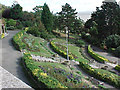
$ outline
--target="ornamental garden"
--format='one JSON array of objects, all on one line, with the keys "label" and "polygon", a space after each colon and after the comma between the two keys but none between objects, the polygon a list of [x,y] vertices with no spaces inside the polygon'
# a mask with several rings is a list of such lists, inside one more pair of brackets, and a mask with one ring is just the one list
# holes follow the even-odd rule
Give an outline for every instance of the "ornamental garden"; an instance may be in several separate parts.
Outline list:
[{"label": "ornamental garden", "polygon": [[[21,59],[22,65],[27,73],[31,78],[36,85],[36,86],[32,88],[46,88],[52,89],[50,88],[84,88],[93,89],[91,88],[106,89],[113,87],[119,89],[120,87],[120,68],[119,61],[112,60],[96,52],[95,47],[108,53],[113,54],[109,57],[116,56],[119,60],[120,47],[120,29],[119,25],[120,17],[120,8],[118,4],[113,2],[103,2],[102,6],[97,8],[95,12],[93,12],[90,19],[85,22],[81,19],[76,18],[76,9],[72,9],[72,7],[67,3],[63,6],[61,11],[55,14],[55,15],[51,13],[49,7],[45,2],[44,6],[37,6],[32,10],[36,10],[34,13],[25,11],[22,11],[20,4],[15,4],[11,7],[6,7],[2,14],[5,21],[5,24],[8,30],[20,29],[20,31],[13,37],[12,42],[13,46],[23,54]],[[8,16],[6,14],[10,9],[10,12]],[[117,13],[116,18],[114,15]],[[112,20],[113,24],[110,24]],[[17,13],[17,15],[14,14]]]}]

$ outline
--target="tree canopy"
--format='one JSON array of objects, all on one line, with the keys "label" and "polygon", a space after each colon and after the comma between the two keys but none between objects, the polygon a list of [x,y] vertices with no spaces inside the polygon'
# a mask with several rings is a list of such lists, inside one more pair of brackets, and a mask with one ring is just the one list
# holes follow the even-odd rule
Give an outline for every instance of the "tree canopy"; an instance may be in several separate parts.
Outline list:
[{"label": "tree canopy", "polygon": [[52,14],[49,9],[48,5],[45,3],[43,7],[43,10],[41,16],[41,20],[45,27],[48,32],[51,32],[53,28],[53,18]]}]

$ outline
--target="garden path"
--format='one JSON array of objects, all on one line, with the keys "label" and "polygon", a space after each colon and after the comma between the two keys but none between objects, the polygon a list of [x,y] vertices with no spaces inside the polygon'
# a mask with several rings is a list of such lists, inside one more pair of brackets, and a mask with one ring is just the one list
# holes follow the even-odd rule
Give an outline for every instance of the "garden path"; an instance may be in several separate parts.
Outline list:
[{"label": "garden path", "polygon": [[21,65],[21,59],[22,55],[21,52],[17,51],[13,46],[11,40],[12,42],[12,37],[17,33],[20,31],[16,30],[14,31],[8,31],[9,35],[4,38],[1,40],[2,44],[2,48],[1,46],[2,50],[2,58],[0,63],[2,67],[15,76],[27,84],[30,85],[29,81],[28,80],[25,76],[25,74],[23,70],[23,67]]}]

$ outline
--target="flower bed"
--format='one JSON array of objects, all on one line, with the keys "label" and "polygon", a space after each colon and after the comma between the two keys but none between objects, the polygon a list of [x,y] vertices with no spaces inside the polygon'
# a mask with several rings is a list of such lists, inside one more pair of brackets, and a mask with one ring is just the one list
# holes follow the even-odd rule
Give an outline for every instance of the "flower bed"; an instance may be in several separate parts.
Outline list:
[{"label": "flower bed", "polygon": [[116,70],[120,72],[120,65],[117,65],[115,68]]},{"label": "flower bed", "polygon": [[26,48],[26,46],[22,41],[21,39],[24,34],[24,32],[26,31],[22,30],[19,32],[14,36],[13,37],[13,41],[12,39],[13,43],[13,44],[17,50],[21,51],[22,49]]},{"label": "flower bed", "polygon": [[34,45],[35,41],[33,38],[24,37],[22,41],[26,44],[27,50],[34,52],[40,52],[40,50],[38,46]]},{"label": "flower bed", "polygon": [[44,71],[44,73],[46,73],[52,77],[56,78],[56,79],[64,85],[70,88],[90,88],[88,84],[86,84],[82,81],[82,77],[74,74],[74,73],[69,72],[62,68],[54,66],[55,65],[46,65],[48,66],[44,65],[40,65],[40,67],[39,65],[40,69]]},{"label": "flower bed", "polygon": [[[60,55],[66,58],[67,58],[67,53],[63,50],[59,49],[53,41],[51,41],[50,44],[55,52],[59,53]],[[74,59],[74,56],[69,54],[69,59]]]},{"label": "flower bed", "polygon": [[35,65],[33,60],[32,59],[31,55],[29,53],[25,53],[23,58],[21,59],[24,60],[25,65],[28,70],[28,72],[32,74],[33,78],[35,78],[36,81],[37,79],[38,84],[40,82],[44,84],[46,86],[48,87],[46,88],[67,88],[67,87],[63,85],[56,79],[50,76],[41,69],[36,65]]},{"label": "flower bed", "polygon": [[117,75],[106,70],[99,69],[95,69],[93,68],[89,65],[87,65],[89,64],[82,61],[79,62],[80,67],[81,67],[88,73],[92,76],[96,78],[106,82],[118,88],[120,88],[120,76]]},{"label": "flower bed", "polygon": [[109,62],[109,60],[93,52],[93,50],[92,50],[90,45],[88,45],[88,51],[89,55],[93,57],[93,58],[99,62],[104,63],[105,61]]}]

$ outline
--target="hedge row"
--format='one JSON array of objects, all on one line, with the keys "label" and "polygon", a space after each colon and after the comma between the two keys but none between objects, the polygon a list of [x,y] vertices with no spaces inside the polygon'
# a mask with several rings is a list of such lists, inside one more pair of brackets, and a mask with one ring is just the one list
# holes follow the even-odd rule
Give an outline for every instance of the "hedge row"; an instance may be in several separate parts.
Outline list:
[{"label": "hedge row", "polygon": [[79,62],[80,67],[81,67],[88,73],[92,76],[96,78],[106,82],[118,88],[120,88],[120,76],[117,75],[108,71],[100,69],[96,69],[92,68],[89,64],[82,61]]},{"label": "hedge row", "polygon": [[94,53],[93,50],[92,50],[90,45],[88,45],[88,51],[89,55],[93,57],[93,58],[99,62],[104,63],[105,61],[109,62],[109,60],[103,57],[98,54]]},{"label": "hedge row", "polygon": [[[55,45],[53,41],[51,41],[50,44],[54,51],[61,55],[62,56],[66,58],[67,58],[67,53],[65,51],[61,50]],[[70,60],[74,59],[75,58],[71,55],[68,55]]]},{"label": "hedge row", "polygon": [[117,65],[115,68],[116,70],[120,72],[120,65]]},{"label": "hedge row", "polygon": [[24,34],[25,30],[22,30],[19,32],[14,36],[13,37],[13,44],[17,50],[21,51],[22,49],[26,48],[25,42],[24,44],[21,39]]},{"label": "hedge row", "polygon": [[30,72],[33,77],[37,82],[38,83],[42,83],[43,84],[48,88],[67,88],[67,87],[61,84],[58,80],[54,78],[49,76],[49,75],[46,74],[48,73],[44,73],[37,65],[35,65],[33,60],[32,59],[31,55],[28,53],[24,53],[24,57],[23,55],[22,59],[24,62],[25,66],[28,70],[29,74]]}]

